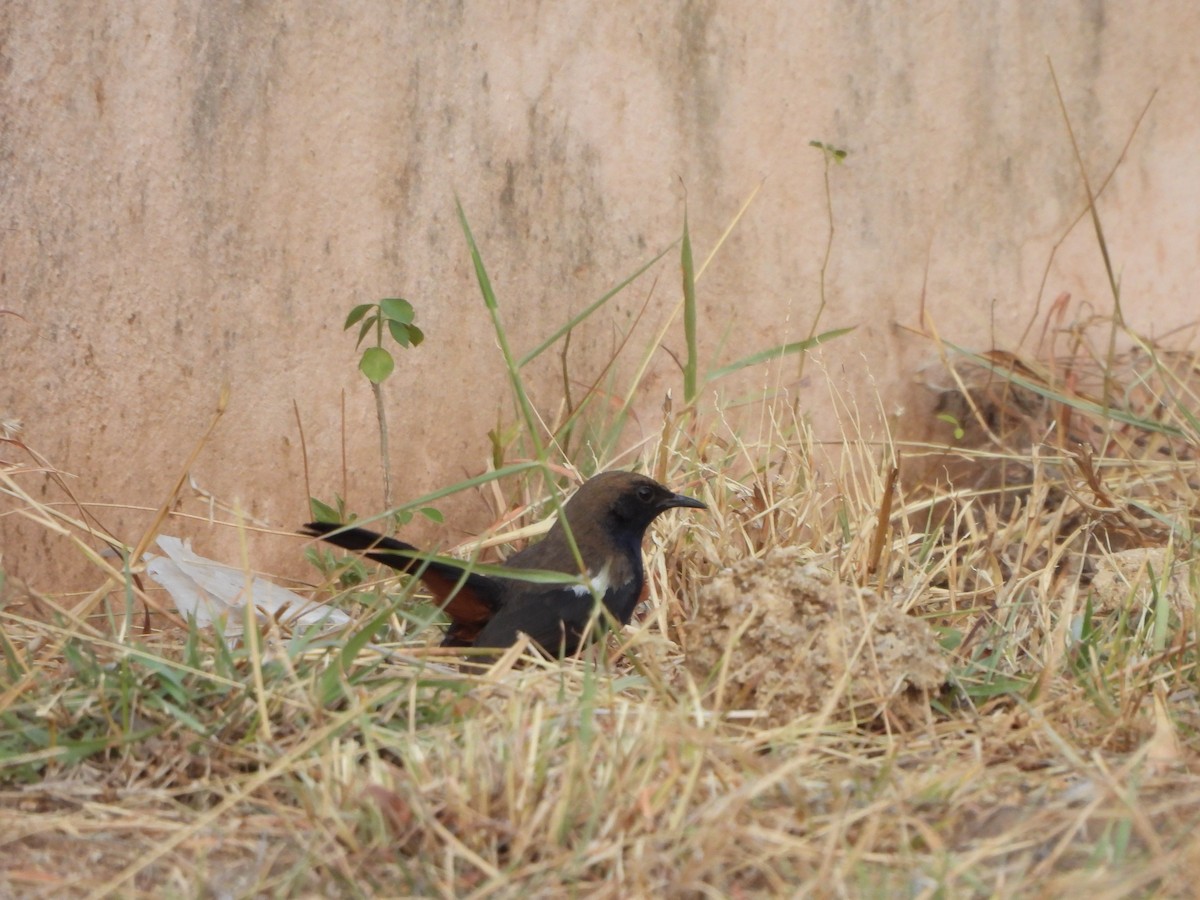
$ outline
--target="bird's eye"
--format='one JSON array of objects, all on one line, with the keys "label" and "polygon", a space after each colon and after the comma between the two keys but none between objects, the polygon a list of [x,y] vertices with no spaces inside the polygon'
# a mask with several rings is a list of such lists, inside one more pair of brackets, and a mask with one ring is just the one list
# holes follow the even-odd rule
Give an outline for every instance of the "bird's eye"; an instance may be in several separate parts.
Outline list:
[{"label": "bird's eye", "polygon": [[637,496],[640,501],[644,503],[648,503],[652,501],[654,497],[654,492],[652,488],[646,484],[637,489]]}]

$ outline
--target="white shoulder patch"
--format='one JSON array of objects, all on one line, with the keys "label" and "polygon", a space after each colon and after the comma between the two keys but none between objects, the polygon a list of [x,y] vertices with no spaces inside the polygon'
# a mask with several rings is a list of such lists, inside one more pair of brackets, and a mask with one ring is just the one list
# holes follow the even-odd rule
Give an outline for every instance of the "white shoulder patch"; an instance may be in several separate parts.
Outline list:
[{"label": "white shoulder patch", "polygon": [[571,585],[571,589],[580,597],[592,595],[603,597],[607,592],[610,586],[610,574],[611,560],[607,560],[599,573],[593,574],[589,573],[589,587],[582,584]]}]

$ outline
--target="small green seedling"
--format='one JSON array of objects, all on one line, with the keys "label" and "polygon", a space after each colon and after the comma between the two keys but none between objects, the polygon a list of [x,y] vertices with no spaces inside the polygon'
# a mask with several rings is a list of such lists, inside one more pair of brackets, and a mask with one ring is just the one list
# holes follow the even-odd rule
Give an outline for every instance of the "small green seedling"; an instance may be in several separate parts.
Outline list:
[{"label": "small green seedling", "polygon": [[384,346],[383,330],[385,325],[396,343],[405,348],[418,346],[424,341],[424,332],[414,324],[415,311],[411,303],[402,298],[388,298],[375,303],[364,303],[353,308],[347,318],[343,329],[348,330],[361,322],[356,348],[361,346],[364,340],[371,331],[375,331],[375,344],[364,351],[359,363],[359,370],[375,385],[381,384],[393,372],[395,365],[394,357]]},{"label": "small green seedling", "polygon": [[410,302],[402,298],[387,298],[374,303],[359,304],[352,309],[345,322],[344,330],[348,330],[356,325],[360,325],[356,348],[361,346],[368,335],[374,332],[375,344],[364,350],[359,362],[359,369],[370,382],[376,403],[376,412],[380,428],[380,446],[384,491],[383,499],[385,507],[391,508],[392,502],[386,414],[380,385],[394,372],[395,360],[392,354],[384,345],[384,329],[385,325],[393,340],[403,348],[419,346],[424,340],[424,332],[414,324],[415,311]]}]

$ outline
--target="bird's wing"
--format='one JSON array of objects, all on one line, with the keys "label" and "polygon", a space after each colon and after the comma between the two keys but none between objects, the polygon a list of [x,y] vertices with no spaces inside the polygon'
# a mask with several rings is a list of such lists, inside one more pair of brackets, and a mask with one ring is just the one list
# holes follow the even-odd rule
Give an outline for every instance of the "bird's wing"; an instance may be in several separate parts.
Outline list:
[{"label": "bird's wing", "polygon": [[[474,633],[474,647],[503,648],[515,643],[518,633],[525,633],[552,655],[570,655],[575,652],[593,614],[596,603],[592,593],[581,585],[548,586],[523,582],[511,582],[506,585],[502,606],[493,617]],[[605,586],[601,599],[608,610],[621,624],[627,624],[640,598],[641,583],[629,580]],[[607,620],[601,616],[593,630],[606,628]]]},{"label": "bird's wing", "polygon": [[526,583],[506,593],[503,607],[476,633],[473,643],[476,647],[501,649],[511,646],[517,639],[519,633],[525,633],[549,653],[555,655],[569,655],[575,652],[593,609],[594,601],[590,594],[582,594],[566,586],[548,587]]}]

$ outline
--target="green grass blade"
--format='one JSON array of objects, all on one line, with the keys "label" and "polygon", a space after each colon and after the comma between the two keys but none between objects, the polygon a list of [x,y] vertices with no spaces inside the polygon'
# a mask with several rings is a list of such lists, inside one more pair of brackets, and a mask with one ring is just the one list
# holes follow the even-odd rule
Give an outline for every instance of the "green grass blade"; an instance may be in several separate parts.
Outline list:
[{"label": "green grass blade", "polygon": [[531,351],[519,360],[518,367],[522,368],[535,359],[575,327],[585,320],[659,261],[676,245],[677,241],[672,243],[651,259],[578,314],[574,316]]},{"label": "green grass blade", "polygon": [[697,350],[697,315],[694,264],[686,208],[685,204],[685,212],[681,253],[682,280],[684,301],[684,328],[687,351],[684,366],[684,385],[685,403],[690,405],[696,398],[698,389],[697,374],[698,367]]},{"label": "green grass blade", "polygon": [[733,363],[709,372],[706,379],[710,382],[742,369],[791,354],[805,351],[823,343],[854,331],[856,327],[852,326],[828,331],[805,340],[785,344],[755,353]]},{"label": "green grass blade", "polygon": [[537,459],[544,467],[545,463],[544,445],[539,434],[539,426],[520,375],[519,367],[514,358],[499,312],[498,302],[460,201],[456,197],[456,207],[459,220],[468,244],[477,280],[486,306],[489,312],[519,410],[534,444]]},{"label": "green grass blade", "polygon": [[1045,398],[1099,418],[1128,424],[1145,431],[1180,438],[1187,437],[1182,429],[1150,418],[1140,417],[1114,406],[1107,406],[1056,390],[1023,377],[1009,366],[995,363],[987,358],[946,341],[941,342],[956,353],[989,370],[1005,380]]},{"label": "green grass blade", "polygon": [[394,508],[369,517],[365,517],[355,520],[356,525],[365,526],[401,512],[415,512],[442,498],[503,478],[533,469],[543,469],[544,465],[537,461],[526,461],[488,471],[421,496]]},{"label": "green grass blade", "polygon": [[[554,478],[547,461],[545,445],[539,432],[540,425],[522,381],[519,367],[514,359],[500,315],[497,301],[479,251],[460,201],[456,196],[456,207],[459,220],[468,244],[477,279],[495,331],[518,407],[534,449],[536,464],[544,473],[547,483],[551,486],[550,495],[555,511],[561,515],[562,499],[557,490],[553,490]],[[575,540],[568,527],[566,534],[569,546],[581,571],[585,568]]]}]

